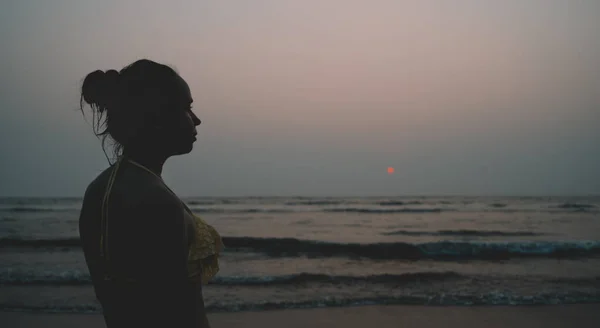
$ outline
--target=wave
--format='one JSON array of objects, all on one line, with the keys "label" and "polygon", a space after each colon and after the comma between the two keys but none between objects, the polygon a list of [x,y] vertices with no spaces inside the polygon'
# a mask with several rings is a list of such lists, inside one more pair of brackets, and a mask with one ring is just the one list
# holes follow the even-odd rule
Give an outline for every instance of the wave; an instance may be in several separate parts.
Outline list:
[{"label": "wave", "polygon": [[333,205],[348,204],[353,202],[340,200],[341,201],[327,200],[311,200],[309,201],[304,201],[286,202],[285,205],[290,206],[320,206]]},{"label": "wave", "polygon": [[[443,210],[439,208],[375,208],[377,207],[364,208],[302,208],[296,205],[318,205],[310,202],[304,203],[294,203],[295,205],[286,204],[287,208],[243,208],[203,207],[191,207],[192,211],[198,213],[285,213],[308,212],[342,213],[346,212],[350,212],[368,214],[379,214],[402,213],[435,213],[448,210]],[[329,204],[322,203],[317,206],[333,205],[337,205],[332,202]]]},{"label": "wave", "polygon": [[244,208],[240,209],[230,208],[231,209],[223,208],[197,208],[191,207],[192,211],[196,213],[292,213],[297,211],[292,209],[276,208]]},{"label": "wave", "polygon": [[[402,284],[455,281],[460,280],[466,281],[491,279],[491,277],[479,275],[469,275],[451,271],[421,271],[419,272],[410,272],[398,274],[348,275],[332,275],[328,274],[303,272],[295,274],[267,276],[226,276],[218,275],[209,282],[210,285],[225,286],[256,286],[265,287],[288,286],[298,286],[312,284],[354,285],[358,283],[367,284]],[[73,286],[82,285],[91,285],[92,281],[88,271],[74,270],[61,271],[57,272],[51,271],[24,271],[9,269],[0,273],[0,285],[39,285],[54,286],[69,285]],[[532,276],[528,277],[514,276],[502,276],[502,279],[517,279],[522,282],[525,278],[540,284],[553,283],[583,286],[600,286],[600,276],[590,277],[556,277]]]},{"label": "wave", "polygon": [[[199,213],[279,213],[313,212],[338,213],[343,213],[348,212],[368,214],[380,214],[403,213],[437,213],[443,211],[447,211],[439,208],[378,208],[374,207],[366,208],[322,208],[316,209],[296,207],[297,206],[287,204],[288,208],[235,208],[211,207],[192,207],[192,211]],[[311,202],[307,202],[303,205],[307,205]],[[323,206],[327,204],[319,204],[319,206]],[[298,205],[301,203],[294,203]],[[328,205],[334,205],[333,203]]]},{"label": "wave", "polygon": [[597,207],[596,205],[579,203],[564,203],[557,206],[556,207],[556,208],[565,209],[576,209],[583,210]]},{"label": "wave", "polygon": [[[298,205],[304,205],[321,206],[347,204],[349,203],[330,201],[318,201],[292,202],[283,204],[288,208],[282,207],[275,208],[269,207],[250,207],[246,208],[208,207],[213,205],[226,204],[228,203],[221,203],[197,201],[187,202],[193,212],[206,214],[211,213],[217,214],[222,213],[283,213],[306,212],[316,211],[329,212],[338,212],[375,213],[420,213],[439,212],[443,210],[436,208],[392,208],[378,208],[374,207],[370,208],[324,208],[318,209],[302,208]],[[40,207],[10,207],[8,208],[1,208],[0,211],[4,211],[12,213],[31,213],[77,211],[80,208]]]},{"label": "wave", "polygon": [[384,201],[376,203],[381,206],[396,206],[415,205],[422,205],[423,203],[419,201]]},{"label": "wave", "polygon": [[[346,284],[352,284],[360,282],[374,284],[424,282],[439,281],[452,279],[467,278],[459,273],[450,271],[442,272],[434,272],[415,272],[400,274],[387,274],[358,276],[336,275],[332,275],[313,273],[303,273],[275,276],[218,276],[209,282],[212,285],[235,286],[268,286],[297,285],[313,283]],[[77,270],[58,272],[18,272],[10,270],[5,272],[0,272],[0,285],[91,285],[92,281],[89,273]]]},{"label": "wave", "polygon": [[73,208],[57,207],[3,207],[5,208],[0,208],[0,212],[1,211],[16,213],[30,213],[51,212],[61,212],[77,210],[79,209],[74,207]]},{"label": "wave", "polygon": [[384,208],[386,209],[372,208],[331,208],[329,209],[324,209],[323,212],[332,212],[337,213],[341,212],[364,213],[373,213],[371,214],[379,213],[383,214],[398,213],[435,213],[443,211],[439,208],[402,208],[390,209]]},{"label": "wave", "polygon": [[187,205],[216,205],[217,203],[213,201],[191,201],[187,202]]},{"label": "wave", "polygon": [[[340,213],[377,214],[423,213],[456,212],[498,212],[505,213],[548,212],[552,213],[559,212],[569,213],[574,212],[595,212],[600,209],[597,205],[580,203],[566,203],[549,207],[543,206],[536,208],[525,208],[513,207],[500,203],[488,204],[486,208],[468,208],[457,203],[439,202],[435,205],[418,201],[383,201],[365,202],[346,200],[318,200],[275,202],[260,204],[247,203],[225,200],[206,201],[194,200],[187,203],[194,212],[206,214],[220,214],[281,213],[279,214],[303,212]],[[25,214],[68,212],[79,211],[81,206],[59,205],[61,206],[0,206],[0,212],[27,215]]]},{"label": "wave", "polygon": [[[305,256],[314,258],[335,257],[411,260],[431,259],[436,260],[497,260],[524,257],[574,258],[600,256],[600,241],[572,241],[552,242],[548,241],[532,242],[469,242],[447,241],[411,244],[402,242],[362,244],[358,243],[341,243],[283,238],[239,237],[223,237],[226,252],[252,251],[261,252],[272,257],[290,257]],[[0,247],[21,247],[28,248],[51,247],[80,247],[80,238],[30,240],[13,238],[1,238]]]},{"label": "wave", "polygon": [[91,277],[87,271],[72,270],[60,272],[21,272],[9,269],[8,271],[0,272],[0,285],[91,285],[92,283]]},{"label": "wave", "polygon": [[471,259],[486,260],[495,260],[519,257],[544,257],[559,258],[582,257],[600,255],[600,241],[544,242],[501,242],[497,243],[475,242],[461,242],[447,241],[411,244],[402,242],[365,244],[353,243],[339,243],[303,240],[290,238],[223,237],[224,242],[228,250],[245,249],[263,252],[271,256],[289,256],[330,257],[338,256],[349,257],[361,257],[375,259],[396,259],[415,260],[426,259],[449,260],[467,260]]},{"label": "wave", "polygon": [[197,199],[193,200],[186,200],[187,205],[214,205],[221,204],[225,205],[238,204],[242,204],[246,202],[244,199],[240,199],[220,198],[213,198],[209,199],[205,199],[201,200]]},{"label": "wave", "polygon": [[51,247],[81,247],[81,242],[80,238],[76,237],[71,238],[51,239],[32,239],[12,238],[0,238],[0,247],[21,247],[28,248]]},{"label": "wave", "polygon": [[418,282],[437,281],[451,279],[455,279],[463,277],[460,273],[449,271],[443,272],[415,272],[400,274],[386,274],[358,276],[334,275],[310,273],[302,273],[289,275],[277,276],[247,277],[216,277],[210,284],[223,285],[291,285],[309,283],[323,283],[342,284],[362,282],[367,283],[403,283]]},{"label": "wave", "polygon": [[382,233],[382,235],[394,235],[417,236],[468,236],[489,237],[500,236],[504,237],[535,236],[544,235],[539,233],[528,231],[517,231],[513,232],[509,231],[479,230],[451,230],[429,231],[396,230],[396,231]]},{"label": "wave", "polygon": [[[460,293],[452,294],[420,293],[416,295],[364,297],[345,297],[325,296],[319,299],[297,301],[293,300],[277,301],[242,302],[207,302],[205,309],[210,313],[219,312],[262,311],[287,309],[363,306],[368,305],[411,305],[444,306],[505,305],[523,305],[527,306],[532,305],[579,304],[600,303],[600,295],[595,292],[573,294],[568,292],[559,294],[543,293],[532,295],[515,295],[491,292],[472,295]],[[14,304],[4,301],[0,306],[1,311],[24,312],[67,313],[101,313],[101,305],[96,303],[65,305],[32,305]]]}]

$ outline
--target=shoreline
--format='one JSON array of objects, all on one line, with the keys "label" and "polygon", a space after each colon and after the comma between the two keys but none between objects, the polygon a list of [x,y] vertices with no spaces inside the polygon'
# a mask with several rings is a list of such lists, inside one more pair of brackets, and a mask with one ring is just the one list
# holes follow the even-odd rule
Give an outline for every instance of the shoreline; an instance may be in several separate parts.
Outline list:
[{"label": "shoreline", "polygon": [[[346,307],[303,309],[288,309],[261,311],[221,312],[208,313],[208,317],[212,327],[237,327],[242,325],[249,328],[258,327],[264,328],[284,326],[288,328],[305,327],[333,327],[360,328],[373,325],[379,328],[398,327],[421,327],[425,328],[442,327],[459,328],[482,327],[491,328],[500,327],[523,328],[540,327],[549,328],[553,327],[592,326],[600,322],[600,304],[570,304],[565,305],[475,306],[434,306],[412,305],[370,305]],[[5,328],[20,327],[39,327],[58,328],[81,327],[98,328],[105,327],[102,315],[98,314],[42,313],[36,312],[0,311],[0,320]]]}]

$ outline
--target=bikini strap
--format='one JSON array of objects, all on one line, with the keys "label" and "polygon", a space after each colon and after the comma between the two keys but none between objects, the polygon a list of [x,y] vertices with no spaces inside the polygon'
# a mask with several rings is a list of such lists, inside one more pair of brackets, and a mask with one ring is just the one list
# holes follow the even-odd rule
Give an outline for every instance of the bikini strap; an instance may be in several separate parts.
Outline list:
[{"label": "bikini strap", "polygon": [[122,162],[122,158],[119,158],[113,166],[111,173],[109,177],[106,189],[103,198],[101,209],[101,220],[100,243],[100,257],[104,259],[106,267],[104,280],[111,280],[110,276],[108,272],[109,255],[108,238],[108,204],[110,197],[111,192],[120,166]]}]

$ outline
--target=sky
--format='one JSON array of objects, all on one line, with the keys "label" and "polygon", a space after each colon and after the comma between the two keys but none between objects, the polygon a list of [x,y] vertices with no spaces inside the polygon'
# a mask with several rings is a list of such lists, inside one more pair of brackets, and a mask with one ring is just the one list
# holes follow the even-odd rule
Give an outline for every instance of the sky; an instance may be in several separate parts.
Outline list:
[{"label": "sky", "polygon": [[203,121],[193,153],[171,158],[164,167],[163,178],[180,196],[259,196],[576,195],[600,195],[600,25],[600,0],[413,0],[242,0],[100,1],[78,0],[7,0],[0,5],[0,196],[80,197],[89,183],[108,165],[98,139],[87,121],[78,109],[82,79],[93,70],[120,69],[138,59],[146,58],[173,66],[189,84],[194,100],[194,110]]}]

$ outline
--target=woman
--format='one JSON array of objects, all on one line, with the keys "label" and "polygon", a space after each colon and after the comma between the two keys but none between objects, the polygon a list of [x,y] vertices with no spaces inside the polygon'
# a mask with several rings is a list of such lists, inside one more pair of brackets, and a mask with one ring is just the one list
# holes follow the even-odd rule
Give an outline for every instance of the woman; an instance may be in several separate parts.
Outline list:
[{"label": "woman", "polygon": [[202,285],[218,272],[218,256],[223,246],[219,234],[193,213],[166,185],[161,178],[162,168],[168,157],[190,153],[196,140],[196,128],[201,122],[191,109],[192,99],[188,85],[172,68],[149,60],[139,60],[121,70],[95,71],[87,75],[83,83],[81,95],[82,112],[84,102],[90,105],[94,119],[94,131],[103,141],[103,150],[108,137],[112,139],[116,160],[89,185],[85,193],[79,223],[80,236],[86,261],[91,275],[96,295],[102,306],[107,327],[209,327],[204,308]]}]

